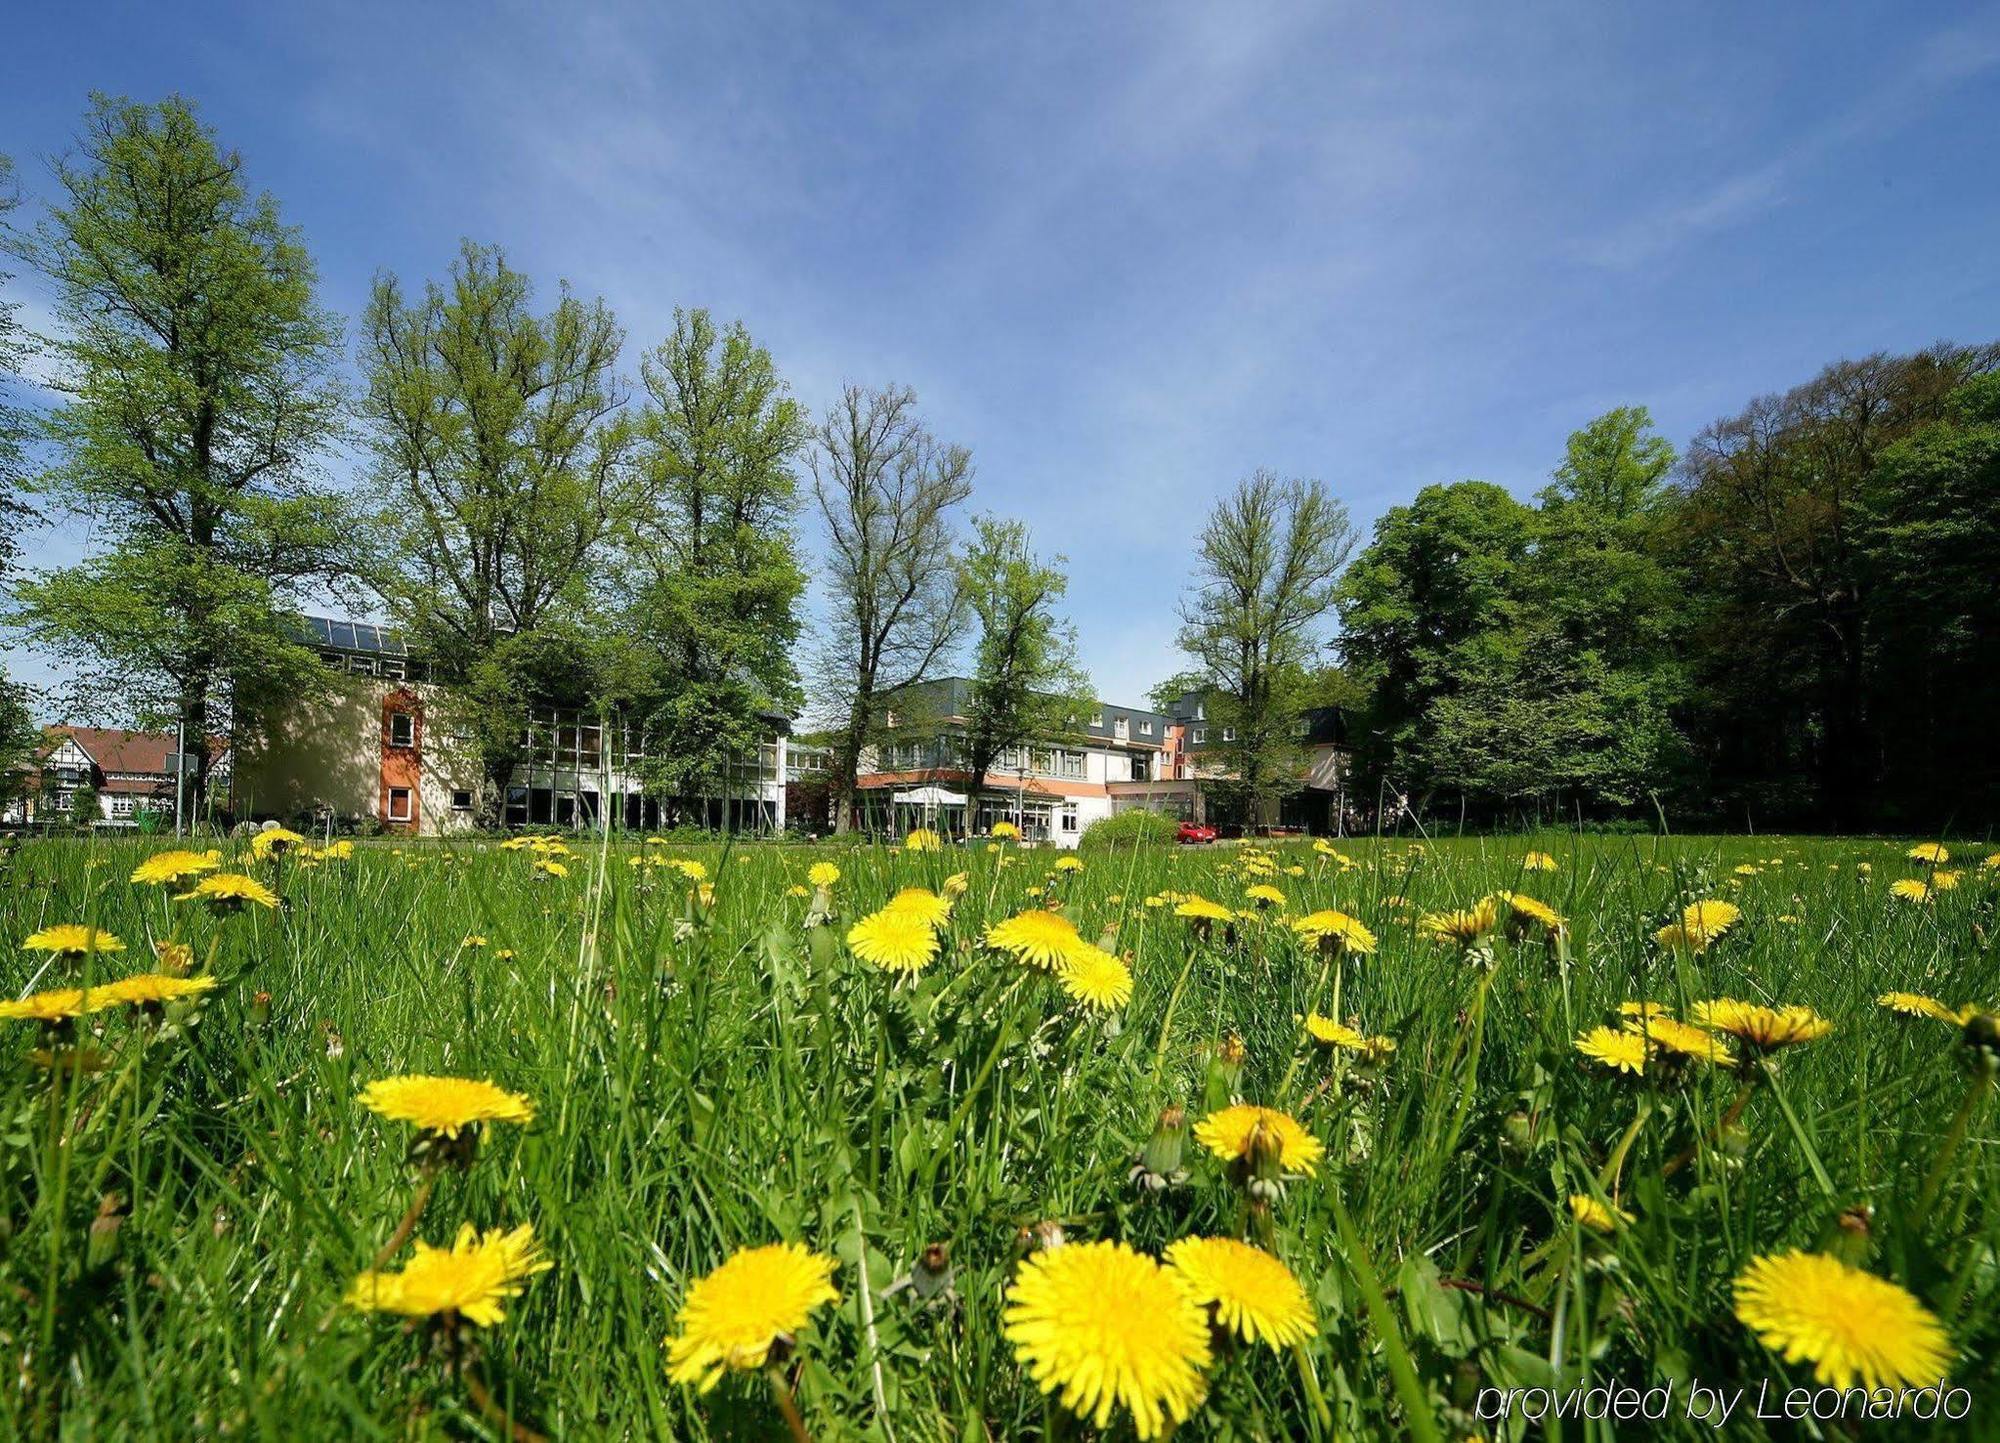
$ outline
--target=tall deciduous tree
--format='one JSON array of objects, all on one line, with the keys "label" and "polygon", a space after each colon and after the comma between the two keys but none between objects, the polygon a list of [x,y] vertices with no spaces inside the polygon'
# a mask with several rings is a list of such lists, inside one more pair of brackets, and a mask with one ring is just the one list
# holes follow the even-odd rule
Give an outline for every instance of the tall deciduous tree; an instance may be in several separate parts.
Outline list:
[{"label": "tall deciduous tree", "polygon": [[64,401],[49,421],[60,463],[30,482],[66,513],[91,516],[106,547],[77,566],[40,573],[17,588],[19,621],[32,642],[113,677],[126,711],[183,721],[205,786],[214,709],[223,705],[240,731],[264,702],[318,674],[314,654],[298,642],[292,606],[304,587],[337,571],[343,511],[338,494],[316,483],[310,462],[338,424],[338,323],[315,302],[315,268],[296,232],[282,223],[274,199],[247,191],[240,156],[224,150],[183,99],[148,105],[95,97],[77,153],[54,164],[57,198],[33,235],[10,235],[13,251],[47,275],[57,294],[58,332],[49,343]]},{"label": "tall deciduous tree", "polygon": [[[25,408],[12,403],[11,393],[22,381],[20,373],[28,351],[28,339],[16,316],[16,305],[0,296],[0,586],[5,584],[18,558],[20,533],[36,519],[21,495],[31,423]],[[41,747],[41,736],[33,724],[26,692],[0,669],[0,803],[16,800],[31,784],[34,760]],[[12,161],[0,153],[0,224],[18,204]],[[12,277],[0,270],[0,286]]]},{"label": "tall deciduous tree", "polygon": [[1830,365],[1812,380],[1781,395],[1763,397],[1697,436],[1685,464],[1673,523],[1684,583],[1700,598],[1701,691],[1709,702],[1703,720],[1725,786],[1745,792],[1744,800],[1794,807],[1806,797],[1825,819],[1852,824],[1874,815],[1887,740],[1879,725],[1869,659],[1880,651],[1869,559],[1875,469],[1889,446],[1944,415],[1951,393],[1969,377],[1994,368],[2000,349],[1941,346],[1912,356],[1877,355]]},{"label": "tall deciduous tree", "polygon": [[975,803],[995,758],[1007,748],[1052,737],[1073,728],[1089,706],[1089,684],[1076,658],[1075,631],[1058,610],[1068,586],[1063,557],[1038,558],[1030,548],[1028,530],[1021,522],[984,516],[977,518],[962,566],[963,588],[976,625],[970,695],[964,737],[971,796]]},{"label": "tall deciduous tree", "polygon": [[859,759],[881,719],[882,698],[929,679],[961,639],[966,609],[953,525],[954,510],[970,496],[971,456],[964,447],[937,442],[918,420],[914,391],[896,386],[873,392],[850,384],[815,430],[810,455],[814,496],[829,536],[824,581],[828,596],[827,628],[811,659],[816,681],[835,722],[833,791],[841,830],[850,825]]},{"label": "tall deciduous tree", "polygon": [[362,408],[373,446],[382,543],[367,560],[367,571],[393,613],[454,689],[458,718],[473,738],[484,779],[478,814],[486,825],[498,819],[508,779],[524,753],[526,707],[570,671],[572,704],[588,701],[596,680],[575,684],[575,669],[596,655],[584,622],[598,596],[596,567],[630,498],[625,392],[615,373],[622,335],[606,305],[562,292],[552,310],[536,314],[529,279],[509,267],[500,249],[467,242],[444,284],[432,282],[412,301],[393,276],[378,277],[364,320],[362,358],[369,380]]},{"label": "tall deciduous tree", "polygon": [[667,795],[687,795],[719,784],[731,763],[752,754],[768,729],[761,714],[771,708],[794,709],[801,697],[790,651],[799,633],[798,605],[806,583],[794,536],[800,492],[794,466],[808,427],[766,351],[738,324],[720,331],[706,311],[676,312],[673,334],[640,362],[647,401],[634,426],[640,487],[624,537],[635,567],[624,613],[626,635],[638,644],[633,689],[650,738],[647,782]]},{"label": "tall deciduous tree", "polygon": [[1336,582],[1355,541],[1346,509],[1320,480],[1283,480],[1261,468],[1214,507],[1200,538],[1196,576],[1183,606],[1180,644],[1215,687],[1210,721],[1226,739],[1212,753],[1241,788],[1253,816],[1263,824],[1275,820],[1279,799],[1299,786],[1303,754],[1296,729],[1308,671],[1316,664],[1323,642],[1321,626],[1334,604]]}]

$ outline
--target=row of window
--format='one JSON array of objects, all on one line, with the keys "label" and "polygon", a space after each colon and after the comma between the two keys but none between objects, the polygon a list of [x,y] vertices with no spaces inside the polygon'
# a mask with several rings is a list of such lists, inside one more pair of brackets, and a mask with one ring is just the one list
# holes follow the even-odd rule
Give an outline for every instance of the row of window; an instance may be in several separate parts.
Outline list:
[{"label": "row of window", "polygon": [[396,680],[427,681],[430,674],[428,664],[422,661],[403,657],[351,653],[337,650],[324,650],[319,653],[322,662],[331,669],[355,675]]}]

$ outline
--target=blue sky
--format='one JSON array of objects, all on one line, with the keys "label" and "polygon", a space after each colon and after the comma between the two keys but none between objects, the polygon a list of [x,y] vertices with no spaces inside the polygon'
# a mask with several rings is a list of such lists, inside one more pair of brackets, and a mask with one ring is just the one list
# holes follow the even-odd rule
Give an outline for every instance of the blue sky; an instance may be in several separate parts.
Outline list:
[{"label": "blue sky", "polygon": [[[190,95],[308,238],[331,306],[352,316],[378,268],[415,280],[443,272],[462,236],[498,243],[552,295],[558,277],[613,304],[635,352],[660,340],[677,304],[743,319],[815,412],[848,380],[914,385],[932,429],[974,451],[977,507],[1025,518],[1042,547],[1067,554],[1084,658],[1102,695],[1130,702],[1179,663],[1171,640],[1191,539],[1212,496],[1257,466],[1325,479],[1365,526],[1426,483],[1478,476],[1529,494],[1558,459],[1566,434],[1611,405],[1645,403],[1673,441],[1840,356],[2000,336],[2000,7],[1941,4],[1383,6],[1151,1],[1126,5],[114,5],[23,7],[10,17],[0,69],[0,137],[32,198],[75,132],[87,91]],[[78,526],[30,541],[30,560],[73,557],[89,536]],[[32,321],[43,309],[25,277],[9,288]]]}]

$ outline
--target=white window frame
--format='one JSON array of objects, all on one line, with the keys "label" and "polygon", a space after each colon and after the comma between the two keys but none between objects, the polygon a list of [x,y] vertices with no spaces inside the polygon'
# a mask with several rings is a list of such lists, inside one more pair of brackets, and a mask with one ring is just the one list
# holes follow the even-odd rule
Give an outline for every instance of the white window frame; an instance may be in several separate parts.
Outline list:
[{"label": "white window frame", "polygon": [[[391,747],[408,749],[415,747],[415,718],[412,713],[405,711],[395,711],[390,714],[389,743]],[[403,737],[399,740],[399,727]]]},{"label": "white window frame", "polygon": [[[388,791],[386,803],[387,809],[387,820],[394,822],[410,822],[414,817],[414,790],[407,787],[390,787]],[[403,803],[401,811],[396,810],[399,794]]]},{"label": "white window frame", "polygon": [[[451,809],[455,812],[468,812],[472,810],[473,800],[473,792],[467,789],[453,789],[451,796]],[[460,800],[461,796],[465,799],[461,804]]]},{"label": "white window frame", "polygon": [[1207,740],[1207,730],[1204,726],[1192,729],[1191,738],[1191,745],[1205,745]]},{"label": "white window frame", "polygon": [[1153,735],[1154,731],[1154,723],[1149,719],[1141,719],[1138,728],[1139,735],[1149,737]]},{"label": "white window frame", "polygon": [[1074,833],[1078,831],[1078,814],[1076,808],[1068,805],[1061,810],[1059,823],[1062,833]]},{"label": "white window frame", "polygon": [[1236,741],[1236,731],[1234,727],[1226,726],[1222,728],[1222,739],[1225,743]]}]

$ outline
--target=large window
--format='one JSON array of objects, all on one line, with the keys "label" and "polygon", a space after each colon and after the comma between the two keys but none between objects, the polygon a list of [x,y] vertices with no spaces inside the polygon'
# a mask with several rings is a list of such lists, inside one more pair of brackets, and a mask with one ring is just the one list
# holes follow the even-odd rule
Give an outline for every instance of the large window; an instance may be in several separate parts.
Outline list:
[{"label": "large window", "polygon": [[413,812],[413,796],[410,788],[392,787],[388,793],[388,820],[395,822],[407,822],[411,820]]}]

